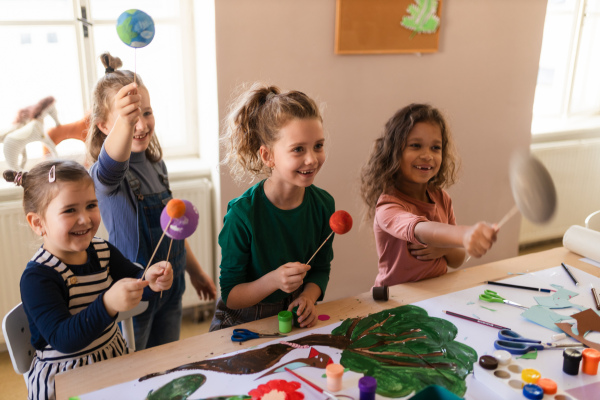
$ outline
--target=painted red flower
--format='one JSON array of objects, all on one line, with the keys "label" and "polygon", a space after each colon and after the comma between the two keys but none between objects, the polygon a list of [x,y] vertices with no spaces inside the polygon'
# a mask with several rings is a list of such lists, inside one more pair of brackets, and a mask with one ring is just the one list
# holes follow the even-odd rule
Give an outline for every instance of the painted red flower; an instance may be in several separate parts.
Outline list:
[{"label": "painted red flower", "polygon": [[278,380],[271,380],[265,384],[261,384],[257,388],[252,390],[248,393],[252,398],[252,400],[304,400],[304,394],[297,391],[300,387],[300,383],[294,381]]}]

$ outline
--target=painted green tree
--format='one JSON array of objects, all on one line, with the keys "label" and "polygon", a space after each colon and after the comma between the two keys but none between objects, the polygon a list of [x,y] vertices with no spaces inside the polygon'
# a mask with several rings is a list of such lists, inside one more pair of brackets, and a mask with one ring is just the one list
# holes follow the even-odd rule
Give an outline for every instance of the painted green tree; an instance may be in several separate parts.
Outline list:
[{"label": "painted green tree", "polygon": [[436,13],[438,6],[438,0],[415,0],[415,3],[411,4],[407,9],[409,16],[405,16],[402,18],[401,25],[406,28],[413,31],[415,33],[434,33],[438,28],[440,20]]},{"label": "painted green tree", "polygon": [[350,336],[351,343],[342,353],[341,364],[350,370],[377,378],[377,394],[389,397],[401,397],[409,395],[413,391],[418,391],[431,384],[436,384],[444,387],[460,396],[466,392],[465,378],[472,370],[473,364],[477,359],[477,352],[467,345],[454,341],[458,329],[449,321],[429,316],[425,310],[417,306],[407,305],[373,314],[359,320],[346,320],[337,328],[332,331],[333,335]]},{"label": "painted green tree", "polygon": [[[325,346],[342,350],[340,363],[345,367],[355,372],[375,377],[378,383],[376,393],[388,397],[403,397],[436,383],[461,396],[466,392],[465,378],[472,370],[473,364],[477,359],[477,352],[467,345],[454,341],[458,330],[450,321],[428,316],[426,310],[416,306],[406,305],[375,313],[366,317],[347,319],[329,334],[312,334],[290,341],[299,345],[318,346]],[[140,381],[177,371],[192,370],[207,370],[233,374],[254,374],[273,367],[294,348],[285,344],[278,343],[229,356],[190,363],[164,372],[143,376]]]}]

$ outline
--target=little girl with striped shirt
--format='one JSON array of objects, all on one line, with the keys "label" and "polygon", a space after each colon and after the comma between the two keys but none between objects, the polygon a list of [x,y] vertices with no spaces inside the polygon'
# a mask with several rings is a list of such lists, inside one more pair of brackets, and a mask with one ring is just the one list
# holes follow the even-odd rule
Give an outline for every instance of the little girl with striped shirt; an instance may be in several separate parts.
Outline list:
[{"label": "little girl with striped shirt", "polygon": [[5,171],[3,175],[6,180],[24,188],[23,204],[27,221],[34,232],[42,237],[43,243],[28,263],[21,277],[20,287],[23,306],[28,319],[32,344],[36,352],[27,376],[28,396],[30,400],[55,398],[54,378],[57,373],[122,355],[129,351],[116,323],[118,313],[128,311],[159,292],[170,288],[173,280],[172,266],[165,260],[150,266],[142,281],[143,269],[127,260],[115,247],[102,239],[95,237],[101,219],[92,179],[83,166],[73,161],[52,160],[38,164],[28,172]]}]

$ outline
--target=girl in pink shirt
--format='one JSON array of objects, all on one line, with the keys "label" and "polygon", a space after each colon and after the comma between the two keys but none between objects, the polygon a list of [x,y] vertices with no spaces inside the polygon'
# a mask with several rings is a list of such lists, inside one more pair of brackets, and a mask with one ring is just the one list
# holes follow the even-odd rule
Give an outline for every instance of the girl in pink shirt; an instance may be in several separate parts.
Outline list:
[{"label": "girl in pink shirt", "polygon": [[387,123],[381,137],[376,140],[370,157],[361,174],[361,195],[367,206],[367,219],[372,218],[379,260],[379,270],[374,286],[388,286],[440,276],[447,272],[447,266],[458,267],[464,262],[466,253],[478,258],[484,255],[496,240],[497,227],[483,222],[470,226],[456,225],[451,199],[443,189],[455,183],[458,166],[458,159],[446,122],[438,110],[426,104],[412,104],[399,110]]}]

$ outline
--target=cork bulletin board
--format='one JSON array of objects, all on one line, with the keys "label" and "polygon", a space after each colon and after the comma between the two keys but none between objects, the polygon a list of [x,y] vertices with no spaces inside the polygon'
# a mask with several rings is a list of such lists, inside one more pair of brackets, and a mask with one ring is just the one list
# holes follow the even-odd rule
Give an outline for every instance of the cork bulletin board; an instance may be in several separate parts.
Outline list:
[{"label": "cork bulletin board", "polygon": [[441,12],[441,0],[424,0],[417,2],[417,0],[337,0],[336,18],[335,49],[335,54],[374,54],[397,53],[430,53],[438,51],[439,31]]}]

